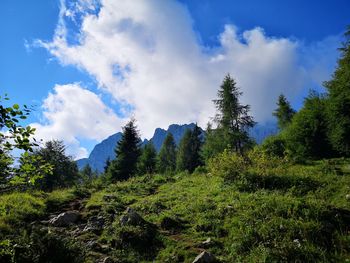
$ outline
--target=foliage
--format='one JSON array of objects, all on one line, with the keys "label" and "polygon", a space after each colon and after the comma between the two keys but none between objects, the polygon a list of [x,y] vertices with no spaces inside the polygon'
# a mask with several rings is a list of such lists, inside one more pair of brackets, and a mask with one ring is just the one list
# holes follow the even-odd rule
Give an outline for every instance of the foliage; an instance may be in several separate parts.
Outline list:
[{"label": "foliage", "polygon": [[24,223],[28,220],[34,219],[44,214],[45,204],[41,197],[35,196],[28,193],[23,193],[13,192],[15,193],[0,195],[0,222],[7,224],[19,225]]},{"label": "foliage", "polygon": [[327,111],[328,125],[328,135],[334,150],[341,154],[348,156],[350,153],[350,27],[348,27],[345,36],[345,41],[340,49],[341,53],[341,57],[338,61],[338,65],[330,81],[325,82],[324,85],[328,91],[328,98],[326,107]]},{"label": "foliage", "polygon": [[[8,101],[9,99],[6,94],[4,97],[0,97],[0,184],[2,188],[8,188],[8,182],[15,186],[22,185],[22,186],[33,185],[41,178],[46,175],[50,174],[51,170],[51,166],[45,163],[42,159],[35,158],[27,153],[32,152],[34,146],[38,146],[33,137],[35,129],[29,126],[25,127],[18,123],[21,120],[25,120],[31,111],[25,104],[22,110],[18,104],[14,104],[11,106],[6,106],[3,104],[3,100]],[[19,161],[21,165],[20,168],[13,167],[14,159],[11,155],[11,151],[15,149],[24,151]]]},{"label": "foliage", "polygon": [[98,177],[98,176],[97,172],[92,171],[92,169],[90,165],[88,164],[87,163],[81,171],[80,170],[80,175],[82,182],[83,183],[87,184],[92,182],[92,181]]},{"label": "foliage", "polygon": [[192,173],[196,167],[201,166],[202,162],[200,154],[202,142],[201,139],[201,132],[199,127],[196,124],[193,130],[189,129],[186,132],[180,142],[177,153],[177,162],[176,166],[178,171],[182,171],[186,170]]},{"label": "foliage", "polygon": [[157,153],[155,148],[152,142],[150,142],[146,144],[142,150],[142,153],[139,160],[138,165],[138,173],[141,174],[151,174],[155,173],[156,169],[157,159]]},{"label": "foliage", "polygon": [[242,93],[236,85],[236,81],[229,76],[231,75],[226,75],[220,88],[217,95],[218,99],[214,100],[214,104],[215,104],[218,112],[215,117],[215,121],[218,125],[218,128],[223,130],[223,134],[226,135],[221,139],[225,140],[227,145],[230,145],[231,150],[233,150],[241,154],[242,154],[245,147],[251,145],[251,139],[249,138],[248,129],[254,126],[255,122],[253,121],[253,117],[248,114],[250,109],[250,105],[244,105],[240,104],[239,99]]},{"label": "foliage", "polygon": [[317,159],[332,156],[332,150],[327,137],[327,129],[326,108],[325,99],[314,92],[311,92],[309,96],[305,99],[303,108],[295,115],[292,122],[286,131],[287,148],[292,158],[299,161],[307,159]]},{"label": "foliage", "polygon": [[[19,104],[13,104],[13,106],[7,106],[3,105],[3,100],[8,101],[9,99],[6,94],[4,97],[0,97],[0,146],[0,154],[2,154],[16,148],[27,151],[32,151],[32,147],[37,144],[30,142],[30,138],[34,133],[35,129],[30,127],[31,126],[24,127],[19,124],[19,120],[25,120],[31,111],[25,104],[21,110]],[[3,128],[6,130],[3,133]]]},{"label": "foliage", "polygon": [[48,174],[40,180],[40,185],[41,189],[51,191],[56,188],[63,187],[71,186],[78,181],[79,177],[78,169],[76,164],[71,157],[66,155],[65,150],[66,149],[63,141],[52,140],[45,143],[45,146],[34,151],[34,156],[40,157],[40,160],[43,160],[51,165],[52,165],[52,174]]},{"label": "foliage", "polygon": [[11,178],[10,183],[12,185],[18,186],[25,185],[31,185],[35,187],[38,187],[43,179],[52,175],[53,171],[53,166],[46,161],[39,155],[29,154],[28,152],[24,152],[21,156],[19,161],[20,165],[19,168],[14,168],[15,174],[16,175]]},{"label": "foliage", "polygon": [[158,155],[157,167],[157,171],[161,173],[171,172],[175,170],[176,166],[176,146],[173,135],[169,132],[165,139]]},{"label": "foliage", "polygon": [[281,133],[277,135],[273,135],[266,138],[261,145],[262,150],[268,154],[268,155],[273,156],[284,157],[286,154],[286,145],[287,143],[283,133]]},{"label": "foliage", "polygon": [[277,108],[273,113],[273,115],[277,118],[278,124],[279,129],[282,130],[284,129],[290,124],[295,113],[295,110],[293,110],[290,104],[287,100],[285,96],[282,94],[278,97]]},{"label": "foliage", "polygon": [[240,176],[247,170],[249,163],[246,158],[245,158],[241,155],[235,152],[232,152],[228,150],[224,150],[224,152],[209,160],[208,165],[208,170],[210,174],[214,174],[223,178],[233,180],[239,177]]},{"label": "foliage", "polygon": [[213,129],[211,124],[209,122],[206,129],[206,135],[204,143],[202,147],[201,154],[202,158],[206,161],[207,161],[211,158],[215,157],[218,154],[222,153],[225,149],[229,149],[231,147],[225,142],[227,141],[223,139],[225,135],[223,130],[221,129]]},{"label": "foliage", "polygon": [[141,140],[138,133],[137,129],[135,125],[135,120],[130,120],[123,128],[123,132],[121,140],[119,141],[115,150],[116,155],[116,159],[112,160],[108,170],[108,174],[109,180],[114,181],[121,180],[125,180],[131,177],[137,170],[137,164],[140,154],[141,154],[140,145]]}]

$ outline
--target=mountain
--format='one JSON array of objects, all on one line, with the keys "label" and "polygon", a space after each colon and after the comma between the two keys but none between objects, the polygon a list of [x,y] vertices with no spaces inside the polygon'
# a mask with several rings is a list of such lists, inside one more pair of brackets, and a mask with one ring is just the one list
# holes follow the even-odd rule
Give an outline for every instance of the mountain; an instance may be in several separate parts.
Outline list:
[{"label": "mountain", "polygon": [[[107,159],[113,160],[115,157],[115,152],[114,152],[117,142],[122,138],[122,132],[117,133],[112,135],[95,146],[88,158],[84,158],[76,161],[79,169],[82,169],[85,165],[89,164],[92,169],[96,170],[100,173],[104,171],[104,167]],[[145,139],[142,143],[142,145],[146,145],[151,140],[154,145],[157,151],[159,151],[166,137],[169,132],[173,134],[176,144],[178,145],[182,137],[187,129],[192,129],[196,126],[194,123],[181,125],[175,124],[170,125],[167,130],[161,128],[157,128],[154,133],[153,137],[149,140]],[[254,128],[250,130],[250,136],[254,138],[259,145],[265,138],[269,136],[277,133],[277,128],[276,124],[272,123],[258,124]],[[204,130],[203,132],[203,139],[204,137]]]},{"label": "mountain", "polygon": [[103,172],[106,161],[109,157],[111,160],[115,158],[115,154],[114,150],[117,143],[121,138],[123,133],[119,132],[117,133],[112,135],[105,139],[94,147],[88,158],[86,158],[80,159],[76,161],[77,164],[79,169],[81,169],[88,164],[90,165],[90,166],[93,170],[97,170],[99,172]]},{"label": "mountain", "polygon": [[[99,172],[103,172],[106,161],[109,157],[111,161],[115,158],[115,154],[114,150],[118,141],[121,139],[123,133],[119,132],[113,135],[112,135],[95,146],[88,158],[80,159],[76,161],[79,169],[81,169],[88,164],[93,170],[97,170]],[[153,136],[150,140],[145,139],[142,143],[142,145],[146,145],[151,140],[154,145],[158,153],[160,149],[166,136],[170,131],[173,135],[176,143],[178,145],[182,137],[187,129],[192,129],[196,126],[194,123],[181,125],[175,124],[170,125],[167,130],[159,128],[156,129]]]},{"label": "mountain", "polygon": [[264,123],[257,123],[251,130],[250,128],[249,135],[253,138],[254,138],[257,143],[260,144],[261,144],[266,137],[277,134],[278,132],[278,128],[276,123],[274,122],[268,122]]}]

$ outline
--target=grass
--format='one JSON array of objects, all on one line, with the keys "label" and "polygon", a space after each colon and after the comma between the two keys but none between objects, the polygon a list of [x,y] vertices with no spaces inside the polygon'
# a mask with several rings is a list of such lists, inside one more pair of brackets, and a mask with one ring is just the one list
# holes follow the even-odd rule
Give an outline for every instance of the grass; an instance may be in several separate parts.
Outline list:
[{"label": "grass", "polygon": [[[343,159],[313,162],[306,165],[272,164],[265,160],[242,168],[239,173],[229,171],[233,168],[228,162],[236,162],[235,157],[225,161],[224,166],[208,169],[210,173],[197,172],[193,174],[183,173],[171,175],[147,175],[109,185],[92,193],[90,197],[85,196],[86,202],[83,211],[85,220],[94,215],[104,216],[107,223],[102,233],[80,235],[76,241],[85,242],[92,239],[109,248],[105,252],[91,251],[85,255],[86,262],[93,262],[106,255],[122,262],[190,262],[203,250],[211,251],[221,262],[350,262],[350,199],[345,197],[350,194],[350,179],[349,160]],[[77,198],[82,198],[82,193],[76,189],[65,189],[48,194],[38,193],[16,193],[0,196],[0,229],[10,229],[41,216],[52,209],[57,209]],[[137,226],[122,226],[118,221],[128,207],[133,207],[146,221],[145,225]],[[9,248],[8,236],[4,236],[1,245],[4,251]],[[209,244],[201,244],[209,238]],[[67,248],[72,254],[74,250]]]}]

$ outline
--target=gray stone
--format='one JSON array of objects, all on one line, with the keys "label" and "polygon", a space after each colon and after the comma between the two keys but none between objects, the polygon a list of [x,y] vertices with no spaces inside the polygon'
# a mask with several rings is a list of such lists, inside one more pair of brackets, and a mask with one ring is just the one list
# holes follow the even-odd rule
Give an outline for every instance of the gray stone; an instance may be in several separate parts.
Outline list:
[{"label": "gray stone", "polygon": [[206,251],[204,251],[196,257],[192,263],[213,263],[217,262],[216,258],[210,253]]},{"label": "gray stone", "polygon": [[120,218],[120,224],[123,226],[127,225],[131,225],[135,226],[140,225],[145,223],[145,220],[134,210],[132,208],[128,207],[125,214]]},{"label": "gray stone", "polygon": [[104,217],[100,216],[94,216],[89,219],[87,224],[84,229],[83,232],[98,232],[102,230],[104,225],[105,221]]},{"label": "gray stone", "polygon": [[80,214],[76,211],[69,211],[60,214],[57,216],[49,220],[49,223],[54,226],[61,227],[68,226],[78,221],[80,217]]}]

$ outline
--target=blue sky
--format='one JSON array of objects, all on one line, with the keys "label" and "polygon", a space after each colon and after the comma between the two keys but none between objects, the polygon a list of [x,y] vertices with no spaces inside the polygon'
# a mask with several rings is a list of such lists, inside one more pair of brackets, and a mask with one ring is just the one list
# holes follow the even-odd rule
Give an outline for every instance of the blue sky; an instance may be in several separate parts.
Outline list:
[{"label": "blue sky", "polygon": [[129,3],[113,0],[84,0],[68,1],[51,0],[25,1],[3,0],[0,4],[0,33],[2,37],[0,44],[0,92],[9,94],[13,102],[35,106],[35,110],[28,122],[38,129],[37,135],[45,140],[54,138],[66,140],[69,152],[76,157],[86,156],[95,143],[119,130],[130,116],[135,116],[143,137],[150,137],[156,127],[166,128],[169,124],[196,121],[203,126],[214,113],[212,101],[223,77],[227,72],[235,77],[244,94],[242,100],[250,104],[257,121],[263,122],[271,119],[271,113],[278,94],[284,92],[296,108],[300,107],[303,98],[310,88],[321,89],[321,83],[329,78],[334,68],[343,31],[350,22],[350,4],[347,0],[323,1],[274,1],[183,0],[177,1],[133,1]]}]

